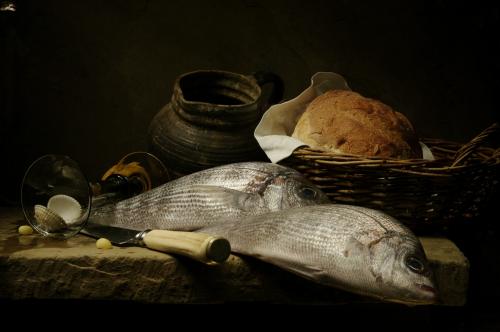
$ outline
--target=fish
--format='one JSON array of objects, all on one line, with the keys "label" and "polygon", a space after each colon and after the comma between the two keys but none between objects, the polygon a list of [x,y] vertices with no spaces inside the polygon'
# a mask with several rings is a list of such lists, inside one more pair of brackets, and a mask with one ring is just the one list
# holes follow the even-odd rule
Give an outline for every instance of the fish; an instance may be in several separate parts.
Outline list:
[{"label": "fish", "polygon": [[358,206],[335,204],[321,204],[323,205],[297,207],[256,216],[249,216],[241,220],[227,220],[204,227],[197,231],[226,238],[231,244],[232,252],[254,257],[317,283],[389,302],[396,302],[412,305],[436,303],[437,292],[432,273],[420,242],[411,230],[392,217],[380,211]]},{"label": "fish", "polygon": [[190,231],[218,222],[226,218],[237,220],[249,215],[261,214],[289,208],[327,203],[329,199],[321,190],[309,181],[299,172],[291,168],[266,162],[241,162],[211,168],[188,175],[166,183],[146,192],[112,204],[104,204],[91,209],[89,220],[95,223],[138,230],[155,229]]}]

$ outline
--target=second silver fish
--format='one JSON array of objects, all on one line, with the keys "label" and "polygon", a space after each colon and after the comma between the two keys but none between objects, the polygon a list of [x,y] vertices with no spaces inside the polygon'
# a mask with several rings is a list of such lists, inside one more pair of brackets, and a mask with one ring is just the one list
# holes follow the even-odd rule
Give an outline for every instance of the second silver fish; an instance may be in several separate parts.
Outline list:
[{"label": "second silver fish", "polygon": [[223,219],[237,219],[250,215],[254,215],[291,208],[325,203],[329,202],[327,196],[300,173],[290,168],[270,163],[258,162],[245,162],[220,166],[195,173],[170,182],[144,193],[117,203],[93,209],[89,219],[96,223],[118,226],[137,230],[152,229],[185,230],[195,230]]}]

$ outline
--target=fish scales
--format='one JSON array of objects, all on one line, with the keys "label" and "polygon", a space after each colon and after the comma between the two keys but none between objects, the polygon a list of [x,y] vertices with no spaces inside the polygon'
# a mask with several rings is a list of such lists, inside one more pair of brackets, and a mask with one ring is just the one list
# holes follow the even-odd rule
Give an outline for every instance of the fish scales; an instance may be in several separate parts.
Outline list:
[{"label": "fish scales", "polygon": [[187,185],[214,185],[245,192],[257,192],[273,177],[279,176],[298,175],[299,173],[292,169],[282,166],[269,163],[251,162],[239,163],[225,165],[198,172],[182,177],[171,182],[174,185],[180,187]]},{"label": "fish scales", "polygon": [[296,171],[290,168],[269,163],[257,162],[247,162],[226,165],[209,169],[180,178],[141,194],[114,204],[104,205],[92,210],[90,218],[91,222],[140,230],[146,229],[193,230],[221,220],[226,218],[239,219],[245,216],[270,212],[296,206],[302,206],[321,203],[325,203],[329,201],[325,194]]},{"label": "fish scales", "polygon": [[396,220],[382,212],[355,206],[329,204],[324,205],[293,208],[257,216],[250,216],[238,221],[228,221],[202,228],[202,232],[225,237],[229,240],[233,251],[241,254],[250,255],[316,282],[361,294],[377,297],[389,301],[420,304],[435,302],[436,292],[426,258],[420,243],[411,231]]},{"label": "fish scales", "polygon": [[[231,195],[217,199],[218,190],[213,190],[209,186],[207,192],[203,192],[204,188],[193,188],[189,187],[181,193],[171,194],[167,190],[160,195],[151,196],[139,199],[123,201],[113,205],[104,207],[95,212],[91,218],[92,221],[104,224],[110,224],[139,230],[147,228],[154,229],[189,230],[195,228],[199,224],[199,220],[212,215],[221,216],[226,215],[236,218],[242,217],[247,211],[238,207],[233,201],[237,200],[236,195]],[[182,225],[178,225],[174,224],[175,219],[183,221]],[[171,221],[171,224],[165,224],[165,221]]]}]

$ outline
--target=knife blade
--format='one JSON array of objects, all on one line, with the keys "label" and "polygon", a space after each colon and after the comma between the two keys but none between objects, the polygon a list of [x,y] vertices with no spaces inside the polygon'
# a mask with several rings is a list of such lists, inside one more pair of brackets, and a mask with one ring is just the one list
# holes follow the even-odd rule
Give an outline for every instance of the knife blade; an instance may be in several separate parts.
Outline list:
[{"label": "knife blade", "polygon": [[149,230],[139,231],[118,227],[103,225],[87,222],[86,226],[79,233],[96,238],[106,238],[115,245],[120,246],[141,246],[171,254],[183,255],[204,263],[210,263],[214,262],[219,263],[223,262],[229,257],[231,249],[229,241],[224,238],[203,233],[161,230]]}]

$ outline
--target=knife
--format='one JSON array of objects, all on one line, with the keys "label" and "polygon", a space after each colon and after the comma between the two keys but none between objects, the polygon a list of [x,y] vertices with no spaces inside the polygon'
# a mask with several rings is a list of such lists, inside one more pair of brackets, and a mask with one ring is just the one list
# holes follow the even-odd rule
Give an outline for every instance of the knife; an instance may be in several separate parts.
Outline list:
[{"label": "knife", "polygon": [[80,232],[94,238],[105,238],[109,240],[114,244],[120,246],[142,246],[151,249],[168,253],[183,255],[204,263],[219,263],[223,262],[229,257],[231,249],[229,241],[225,238],[209,235],[205,233],[161,230],[149,230],[139,231],[111,226],[107,226],[88,222]]}]

